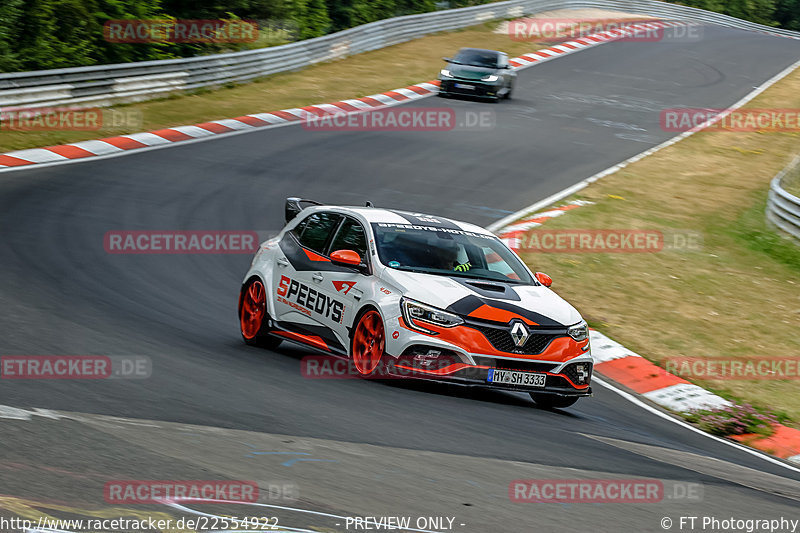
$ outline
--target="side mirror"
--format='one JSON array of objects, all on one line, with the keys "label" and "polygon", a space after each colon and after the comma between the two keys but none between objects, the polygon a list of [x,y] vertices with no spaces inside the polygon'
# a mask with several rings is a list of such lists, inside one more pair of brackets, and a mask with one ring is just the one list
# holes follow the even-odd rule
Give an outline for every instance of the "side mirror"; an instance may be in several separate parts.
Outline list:
[{"label": "side mirror", "polygon": [[552,278],[548,275],[544,273],[540,272],[536,272],[535,277],[539,283],[540,283],[546,287],[550,287],[552,284]]},{"label": "side mirror", "polygon": [[352,250],[338,250],[331,253],[330,258],[332,263],[337,264],[358,267],[361,263],[361,258],[359,254]]}]

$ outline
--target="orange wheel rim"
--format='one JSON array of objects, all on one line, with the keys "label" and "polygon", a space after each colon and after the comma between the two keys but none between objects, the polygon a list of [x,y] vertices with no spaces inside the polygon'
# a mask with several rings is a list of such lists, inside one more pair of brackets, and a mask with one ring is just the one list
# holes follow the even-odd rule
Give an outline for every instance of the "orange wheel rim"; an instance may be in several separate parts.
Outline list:
[{"label": "orange wheel rim", "polygon": [[377,368],[384,354],[385,344],[384,330],[381,318],[377,311],[369,311],[363,316],[358,324],[354,335],[353,350],[353,362],[359,372],[363,375],[369,375]]},{"label": "orange wheel rim", "polygon": [[258,333],[261,328],[263,319],[266,313],[266,305],[265,290],[261,281],[256,280],[249,285],[245,292],[240,315],[241,329],[243,336],[248,339],[253,339]]}]

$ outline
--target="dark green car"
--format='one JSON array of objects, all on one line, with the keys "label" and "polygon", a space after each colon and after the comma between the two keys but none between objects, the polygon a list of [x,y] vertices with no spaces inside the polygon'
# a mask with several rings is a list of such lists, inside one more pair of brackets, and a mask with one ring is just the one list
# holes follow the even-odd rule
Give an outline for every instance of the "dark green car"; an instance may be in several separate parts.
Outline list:
[{"label": "dark green car", "polygon": [[443,58],[448,64],[439,74],[440,85],[439,96],[462,95],[490,99],[495,102],[502,98],[510,98],[517,75],[513,68],[509,65],[507,55],[502,52],[490,50],[470,48],[462,48],[454,58]]}]

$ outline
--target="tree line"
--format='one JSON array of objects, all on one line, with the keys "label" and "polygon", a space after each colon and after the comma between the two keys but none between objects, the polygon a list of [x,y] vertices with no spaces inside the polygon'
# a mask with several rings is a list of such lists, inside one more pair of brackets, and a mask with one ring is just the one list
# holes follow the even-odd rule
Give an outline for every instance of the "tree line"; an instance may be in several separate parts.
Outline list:
[{"label": "tree line", "polygon": [[[185,57],[274,45],[318,36],[386,18],[403,15],[428,12],[444,7],[456,8],[485,3],[490,0],[452,0],[445,2],[434,0],[0,0],[0,72],[24,71]],[[106,41],[103,31],[104,22],[120,19],[245,19],[258,21],[261,28],[257,42],[229,43],[179,43],[163,42],[141,43],[114,43]],[[800,30],[800,0],[681,0],[681,4],[697,7],[768,25]]]}]

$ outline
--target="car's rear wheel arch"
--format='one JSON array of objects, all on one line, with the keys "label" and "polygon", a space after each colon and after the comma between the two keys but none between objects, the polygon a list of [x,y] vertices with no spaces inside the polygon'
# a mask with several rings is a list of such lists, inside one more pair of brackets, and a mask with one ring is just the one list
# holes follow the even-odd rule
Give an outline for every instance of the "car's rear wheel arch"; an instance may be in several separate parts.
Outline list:
[{"label": "car's rear wheel arch", "polygon": [[245,290],[248,288],[251,283],[257,280],[261,282],[264,286],[266,292],[266,284],[262,278],[258,274],[253,274],[243,282],[240,288],[239,300],[238,302],[237,313],[241,313],[241,308],[242,308]]},{"label": "car's rear wheel arch", "polygon": [[[269,296],[266,284],[260,275],[254,274],[247,279],[242,285],[240,292],[237,313],[240,324],[240,331],[245,342],[248,345],[270,348],[274,348],[281,342],[280,338],[270,335],[271,318],[269,312]],[[245,302],[246,292],[256,283],[260,284],[261,297],[263,300],[263,311],[259,312],[260,318],[255,328],[257,331],[251,331],[245,334],[245,327],[246,321],[243,315],[243,306]]]}]

